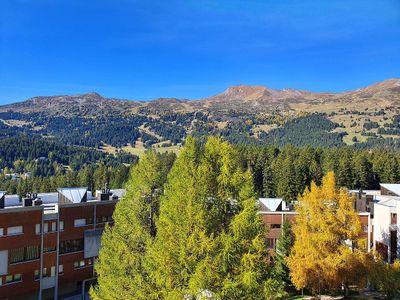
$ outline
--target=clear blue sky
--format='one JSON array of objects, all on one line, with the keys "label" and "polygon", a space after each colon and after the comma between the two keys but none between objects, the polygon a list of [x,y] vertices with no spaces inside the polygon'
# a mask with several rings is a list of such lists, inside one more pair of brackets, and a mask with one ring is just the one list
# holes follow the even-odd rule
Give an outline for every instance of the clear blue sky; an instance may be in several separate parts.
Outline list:
[{"label": "clear blue sky", "polygon": [[96,91],[105,96],[132,99],[150,99],[159,97],[198,98],[221,92],[228,86],[238,84],[255,84],[278,88],[290,87],[316,91],[340,91],[361,87],[377,81],[400,76],[400,0],[345,0],[341,1],[279,0],[173,0],[116,0],[110,1],[92,0],[0,0],[0,103],[16,102],[37,95],[73,94]]}]

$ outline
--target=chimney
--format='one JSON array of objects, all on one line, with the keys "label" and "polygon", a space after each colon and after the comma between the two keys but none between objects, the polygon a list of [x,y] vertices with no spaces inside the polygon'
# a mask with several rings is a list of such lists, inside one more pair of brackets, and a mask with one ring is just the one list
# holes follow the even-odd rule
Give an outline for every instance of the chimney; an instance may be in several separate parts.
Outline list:
[{"label": "chimney", "polygon": [[33,206],[33,202],[37,197],[37,193],[27,193],[26,197],[21,201],[23,201],[23,205],[24,207]]},{"label": "chimney", "polygon": [[39,206],[43,204],[43,200],[42,202],[41,198],[36,198],[33,202],[33,206]]},{"label": "chimney", "polygon": [[111,194],[109,187],[108,189],[108,185],[106,182],[104,189],[102,189],[100,194],[98,196],[99,200],[103,201],[108,200],[110,200],[111,195],[112,197],[112,192]]}]

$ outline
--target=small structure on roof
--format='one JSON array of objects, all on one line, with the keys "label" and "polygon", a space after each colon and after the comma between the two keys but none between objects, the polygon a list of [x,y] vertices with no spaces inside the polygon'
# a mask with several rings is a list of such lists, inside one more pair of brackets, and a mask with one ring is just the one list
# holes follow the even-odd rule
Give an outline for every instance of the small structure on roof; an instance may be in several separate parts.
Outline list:
[{"label": "small structure on roof", "polygon": [[79,203],[88,201],[87,200],[87,196],[88,188],[86,187],[81,187],[77,188],[59,188],[58,191],[58,203],[61,204]]},{"label": "small structure on roof", "polygon": [[381,191],[381,195],[396,196],[400,196],[400,184],[380,183]]},{"label": "small structure on roof", "polygon": [[272,211],[270,212],[279,211],[287,211],[290,209],[289,208],[286,203],[282,198],[259,198],[258,203],[259,201],[259,210],[262,211]]}]

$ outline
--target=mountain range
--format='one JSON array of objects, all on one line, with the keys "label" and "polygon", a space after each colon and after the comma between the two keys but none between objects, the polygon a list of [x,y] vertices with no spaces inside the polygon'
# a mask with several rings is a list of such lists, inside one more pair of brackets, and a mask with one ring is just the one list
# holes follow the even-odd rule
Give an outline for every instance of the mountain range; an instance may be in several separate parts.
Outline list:
[{"label": "mountain range", "polygon": [[106,98],[95,92],[77,95],[49,96],[37,96],[21,102],[0,106],[0,111],[9,111],[29,113],[34,112],[42,112],[48,114],[57,114],[86,115],[94,112],[131,113],[135,113],[136,109],[163,110],[176,112],[181,111],[189,112],[199,110],[212,112],[213,109],[227,109],[268,111],[272,108],[285,108],[291,110],[297,110],[302,107],[319,109],[312,106],[334,103],[352,106],[356,103],[370,103],[374,106],[379,105],[400,105],[400,79],[388,79],[388,80],[367,86],[356,90],[339,93],[327,92],[310,92],[290,88],[278,90],[262,86],[242,85],[229,87],[222,93],[201,99],[193,100],[170,98],[161,98],[147,101]]},{"label": "mountain range", "polygon": [[[87,137],[93,140],[90,144],[120,147],[150,140],[147,146],[162,143],[179,144],[188,133],[208,134],[215,133],[229,136],[235,131],[257,140],[268,135],[271,131],[278,130],[297,118],[318,114],[336,126],[328,133],[342,133],[342,139],[345,144],[364,143],[370,138],[397,138],[396,121],[400,106],[400,79],[389,79],[360,89],[338,93],[330,92],[313,92],[294,89],[274,89],[262,86],[242,85],[230,87],[220,94],[196,100],[169,98],[161,98],[147,101],[106,98],[94,92],[77,95],[49,96],[37,96],[21,102],[0,106],[0,118],[3,132],[0,136],[12,136],[12,130],[21,133],[60,137],[69,143],[86,145],[80,139]],[[108,130],[104,127],[108,121],[111,130],[117,125],[117,133],[124,128],[130,132],[132,137],[113,144],[106,141],[98,131]],[[86,133],[75,140],[71,140],[62,124],[67,119],[73,119],[72,126],[70,120],[67,127],[76,126],[75,131],[79,132],[82,130]],[[89,120],[96,120],[97,127],[89,126]],[[98,144],[94,142],[93,134],[98,136]]]}]

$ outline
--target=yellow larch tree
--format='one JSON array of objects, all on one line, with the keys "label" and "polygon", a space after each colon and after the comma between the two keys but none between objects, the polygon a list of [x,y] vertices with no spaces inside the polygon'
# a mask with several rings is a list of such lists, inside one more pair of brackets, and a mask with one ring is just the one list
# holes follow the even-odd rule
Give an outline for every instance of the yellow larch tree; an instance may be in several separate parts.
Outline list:
[{"label": "yellow larch tree", "polygon": [[[313,182],[299,199],[297,210],[298,214],[293,229],[295,240],[291,253],[287,260],[292,281],[298,289],[306,288],[315,293],[324,290],[336,290],[342,286],[346,287],[350,284],[361,284],[366,279],[366,266],[367,254],[365,250],[365,240],[360,238],[362,231],[360,220],[353,208],[353,200],[348,194],[347,190],[337,188],[335,182],[335,176],[333,172],[329,172],[323,179],[320,187]],[[361,273],[365,276],[356,276]]]}]

